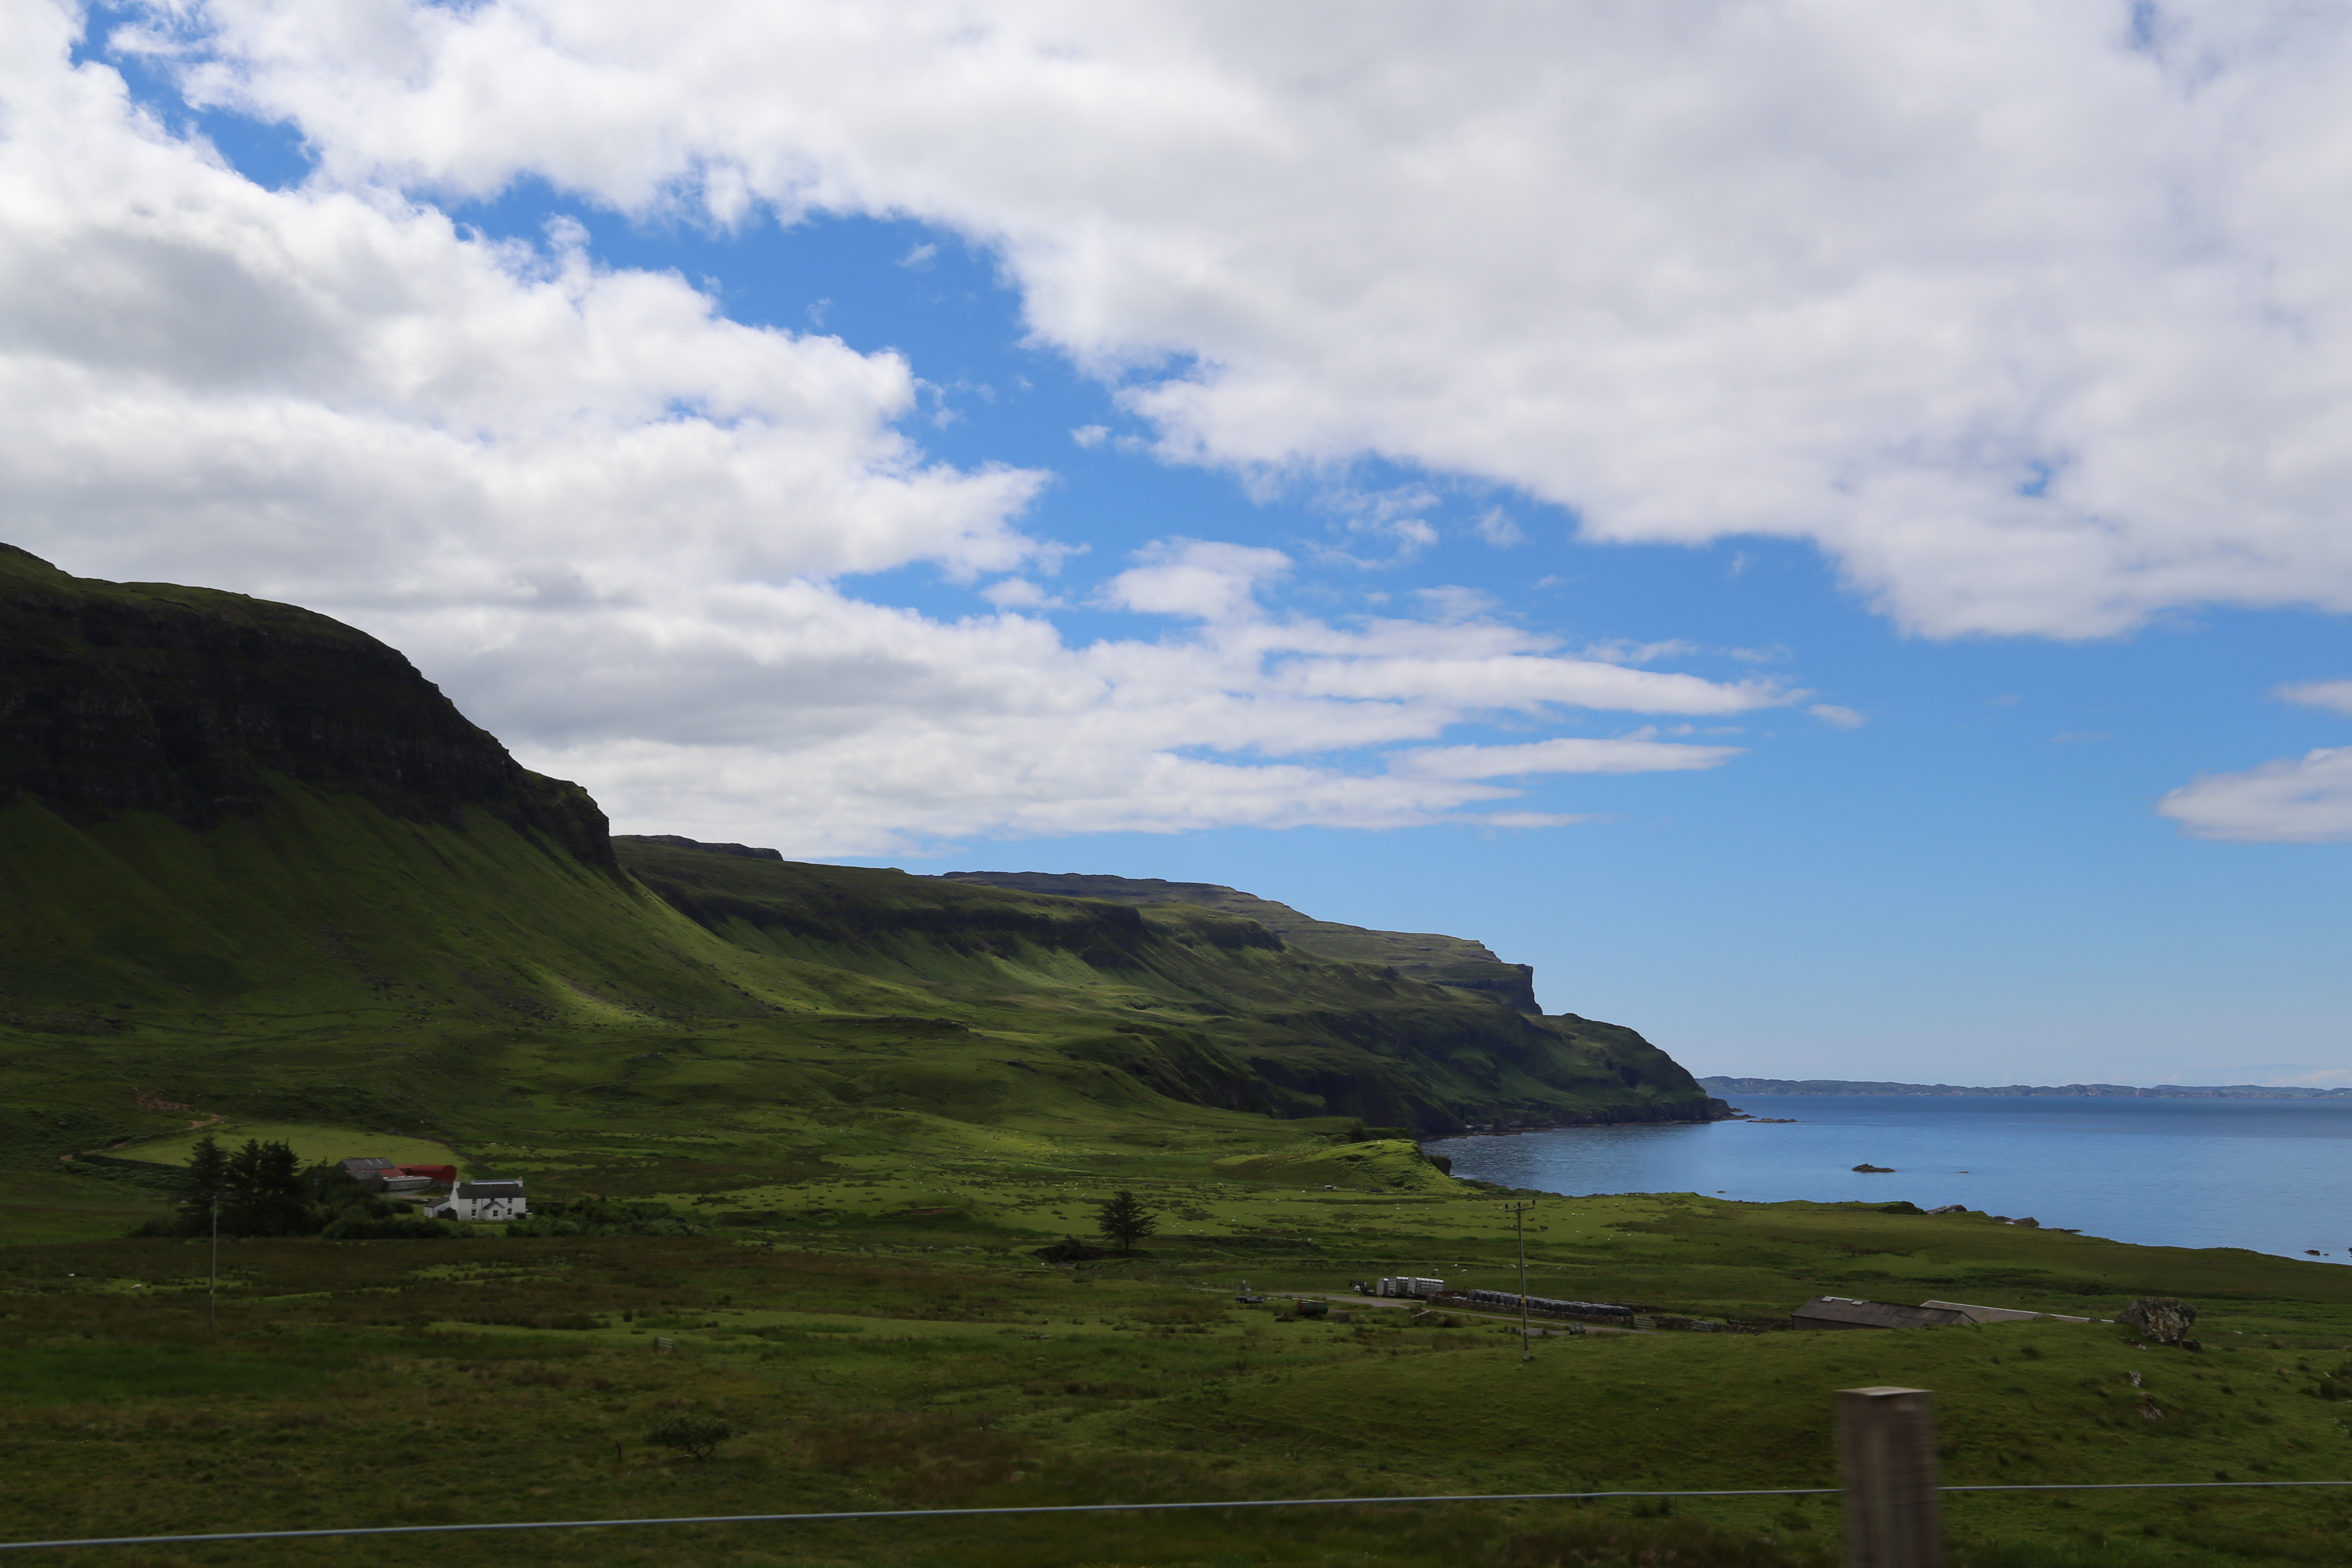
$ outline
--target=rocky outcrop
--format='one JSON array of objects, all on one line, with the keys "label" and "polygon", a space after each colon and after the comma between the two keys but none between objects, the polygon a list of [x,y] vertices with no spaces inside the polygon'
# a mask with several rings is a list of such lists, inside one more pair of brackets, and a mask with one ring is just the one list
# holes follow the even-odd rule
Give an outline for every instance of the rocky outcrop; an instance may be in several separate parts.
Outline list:
[{"label": "rocky outcrop", "polygon": [[2137,1300],[2118,1314],[2119,1320],[2153,1342],[2168,1345],[2181,1345],[2199,1315],[2198,1309],[2187,1301],[2168,1297],[2147,1297]]},{"label": "rocky outcrop", "polygon": [[79,579],[13,546],[0,545],[0,657],[11,677],[0,692],[0,803],[28,794],[65,818],[84,824],[148,811],[195,828],[261,810],[278,778],[319,791],[358,794],[394,817],[454,824],[477,806],[572,857],[618,876],[604,814],[580,787],[526,771],[395,650],[356,629],[306,609],[213,590]]}]

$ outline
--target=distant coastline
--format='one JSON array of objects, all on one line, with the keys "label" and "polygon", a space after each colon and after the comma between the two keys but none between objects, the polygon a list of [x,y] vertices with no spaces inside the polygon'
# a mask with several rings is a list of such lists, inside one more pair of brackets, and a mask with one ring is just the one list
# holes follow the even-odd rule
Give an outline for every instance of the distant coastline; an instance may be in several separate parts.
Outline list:
[{"label": "distant coastline", "polygon": [[1714,1096],[1846,1095],[1958,1097],[2042,1097],[2258,1100],[2352,1100],[2352,1088],[2329,1089],[2243,1085],[2199,1086],[2168,1085],[2139,1087],[2108,1084],[1980,1087],[1851,1080],[1796,1080],[1716,1076],[1696,1080]]}]

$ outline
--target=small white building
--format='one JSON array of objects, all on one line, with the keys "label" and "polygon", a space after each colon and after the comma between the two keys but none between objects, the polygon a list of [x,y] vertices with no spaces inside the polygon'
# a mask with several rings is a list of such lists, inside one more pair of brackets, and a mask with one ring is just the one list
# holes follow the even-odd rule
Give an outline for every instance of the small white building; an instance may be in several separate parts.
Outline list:
[{"label": "small white building", "polygon": [[1379,1296],[1425,1299],[1432,1298],[1444,1289],[1444,1280],[1437,1279],[1405,1277],[1390,1277],[1378,1279],[1373,1292]]},{"label": "small white building", "polygon": [[457,1183],[447,1199],[428,1206],[427,1213],[433,1217],[475,1222],[512,1220],[527,1216],[529,1210],[521,1180],[485,1180]]}]

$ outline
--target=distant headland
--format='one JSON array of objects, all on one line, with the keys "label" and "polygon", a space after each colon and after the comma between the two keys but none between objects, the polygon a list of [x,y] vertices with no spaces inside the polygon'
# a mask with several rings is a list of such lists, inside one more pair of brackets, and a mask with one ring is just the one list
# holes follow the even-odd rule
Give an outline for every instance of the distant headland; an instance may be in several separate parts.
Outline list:
[{"label": "distant headland", "polygon": [[2248,1085],[2194,1086],[2168,1085],[2140,1087],[2108,1084],[1980,1087],[1851,1080],[1795,1080],[1715,1076],[1699,1078],[1698,1082],[1716,1096],[1833,1095],[2227,1099],[2244,1100],[2330,1100],[2352,1098],[2352,1088],[2331,1089]]}]

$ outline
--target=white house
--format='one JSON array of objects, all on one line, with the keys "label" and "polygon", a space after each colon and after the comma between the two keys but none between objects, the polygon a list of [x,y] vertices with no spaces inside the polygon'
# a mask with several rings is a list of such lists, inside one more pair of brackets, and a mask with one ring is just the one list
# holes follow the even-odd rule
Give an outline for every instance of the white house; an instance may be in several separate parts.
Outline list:
[{"label": "white house", "polygon": [[447,1199],[428,1207],[427,1213],[434,1217],[467,1221],[499,1221],[523,1218],[529,1212],[521,1180],[486,1180],[457,1183]]}]

